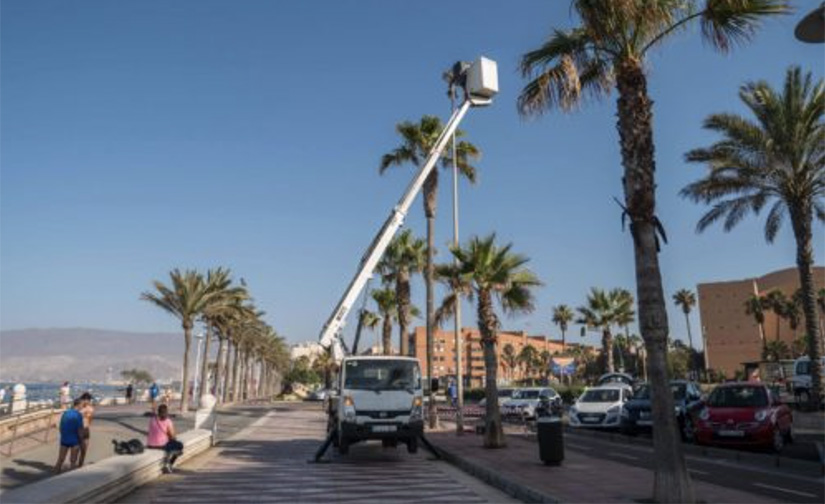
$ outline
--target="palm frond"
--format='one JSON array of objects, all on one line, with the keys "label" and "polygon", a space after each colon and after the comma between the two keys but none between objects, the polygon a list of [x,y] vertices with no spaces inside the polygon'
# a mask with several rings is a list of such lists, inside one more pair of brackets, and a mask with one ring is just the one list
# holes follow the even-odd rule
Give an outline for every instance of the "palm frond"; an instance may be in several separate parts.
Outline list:
[{"label": "palm frond", "polygon": [[786,0],[707,0],[700,22],[703,38],[720,51],[727,52],[734,45],[749,41],[755,33],[764,18],[772,16],[788,14],[792,11]]}]

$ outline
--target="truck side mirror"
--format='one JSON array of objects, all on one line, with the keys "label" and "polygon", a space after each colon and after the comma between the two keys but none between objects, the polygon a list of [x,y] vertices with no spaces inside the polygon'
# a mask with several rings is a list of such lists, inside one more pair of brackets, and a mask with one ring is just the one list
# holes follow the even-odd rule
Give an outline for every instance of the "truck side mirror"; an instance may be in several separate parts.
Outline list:
[{"label": "truck side mirror", "polygon": [[430,390],[434,393],[438,391],[439,389],[439,380],[436,378],[432,378],[431,381],[430,386]]}]

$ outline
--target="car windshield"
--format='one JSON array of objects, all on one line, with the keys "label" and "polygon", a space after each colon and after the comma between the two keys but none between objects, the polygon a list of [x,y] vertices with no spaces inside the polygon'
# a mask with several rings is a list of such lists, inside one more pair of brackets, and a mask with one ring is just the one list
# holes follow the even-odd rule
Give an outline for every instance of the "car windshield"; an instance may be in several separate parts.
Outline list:
[{"label": "car windshield", "polygon": [[539,390],[518,390],[513,392],[512,397],[515,399],[535,399],[539,397]]},{"label": "car windshield", "polygon": [[763,407],[768,405],[768,397],[763,387],[747,386],[729,386],[717,388],[713,391],[708,399],[708,405],[712,407]]},{"label": "car windshield", "polygon": [[[670,388],[674,399],[679,400],[684,399],[686,392],[686,384],[671,384]],[[646,400],[650,400],[650,385],[641,385],[634,393],[633,398],[636,399]]]},{"label": "car windshield", "polygon": [[498,397],[511,397],[513,394],[513,389],[498,389]]},{"label": "car windshield", "polygon": [[346,362],[344,388],[353,389],[380,390],[412,390],[421,388],[420,372],[418,365],[415,361],[390,360],[351,360]]},{"label": "car windshield", "polygon": [[606,389],[600,390],[596,389],[592,389],[585,392],[582,396],[580,400],[582,402],[594,403],[601,402],[615,402],[619,400],[619,395],[620,391],[616,389]]}]

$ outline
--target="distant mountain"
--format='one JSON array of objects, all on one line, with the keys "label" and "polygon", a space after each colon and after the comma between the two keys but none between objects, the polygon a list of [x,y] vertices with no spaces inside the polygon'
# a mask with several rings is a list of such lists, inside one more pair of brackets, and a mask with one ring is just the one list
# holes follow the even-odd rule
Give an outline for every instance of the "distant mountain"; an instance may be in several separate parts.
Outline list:
[{"label": "distant mountain", "polygon": [[[183,353],[183,337],[181,333],[144,333],[83,328],[57,328],[53,329],[29,329],[0,331],[0,381],[52,382],[57,381],[106,381],[111,367],[111,378],[120,379],[120,371],[133,368],[146,369],[157,379],[180,379],[180,371]],[[194,343],[190,362],[195,360]]]}]

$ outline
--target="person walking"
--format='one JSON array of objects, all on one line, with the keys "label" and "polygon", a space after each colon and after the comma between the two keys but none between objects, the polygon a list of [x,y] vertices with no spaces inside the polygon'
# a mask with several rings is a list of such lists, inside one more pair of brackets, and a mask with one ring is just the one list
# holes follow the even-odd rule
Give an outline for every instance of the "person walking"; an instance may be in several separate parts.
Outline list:
[{"label": "person walking", "polygon": [[160,391],[158,386],[156,382],[153,382],[149,389],[149,393],[152,409],[153,415],[157,410],[157,399],[159,395]]},{"label": "person walking", "polygon": [[162,471],[167,474],[172,472],[175,461],[183,452],[183,444],[176,439],[176,435],[173,423],[168,414],[168,406],[162,403],[158,408],[156,414],[150,419],[147,440],[147,448],[163,450],[165,451],[163,462]]},{"label": "person walking", "polygon": [[133,392],[134,392],[132,383],[128,383],[125,392],[125,396],[127,405],[129,405],[133,404]]},{"label": "person walking", "polygon": [[79,451],[83,434],[83,417],[80,411],[83,401],[79,398],[74,401],[73,408],[68,409],[62,414],[59,426],[60,439],[58,459],[54,468],[54,473],[61,473],[67,454],[70,454],[70,468],[74,469],[77,465]]},{"label": "person walking", "polygon": [[6,394],[7,392],[7,388],[5,387],[0,387],[0,405],[2,405],[5,401]]},{"label": "person walking", "polygon": [[78,467],[82,467],[85,461],[86,453],[87,453],[90,441],[90,429],[95,410],[93,404],[92,395],[88,392],[86,392],[80,396],[81,402],[80,412],[83,418],[83,427],[80,448],[80,453]]},{"label": "person walking", "polygon": [[59,395],[61,408],[65,409],[69,407],[70,401],[70,392],[71,394],[69,383],[68,381],[64,381],[62,385],[59,390]]},{"label": "person walking", "polygon": [[458,403],[457,398],[457,386],[455,380],[450,380],[447,390],[447,392],[453,407],[457,407]]}]

